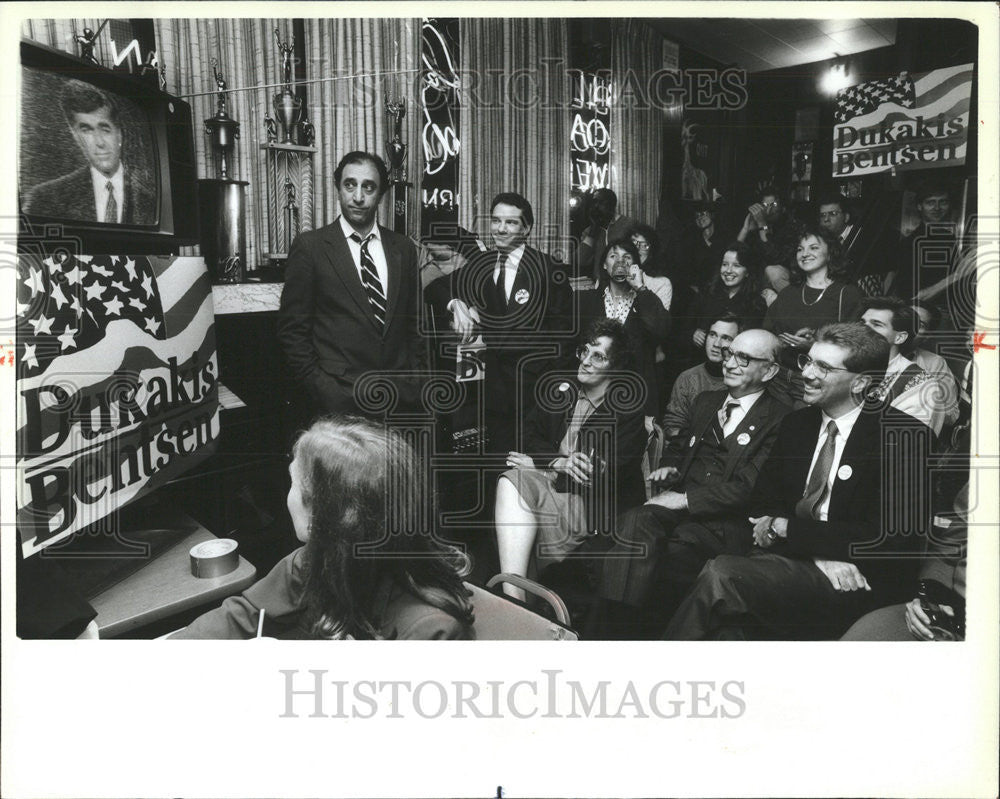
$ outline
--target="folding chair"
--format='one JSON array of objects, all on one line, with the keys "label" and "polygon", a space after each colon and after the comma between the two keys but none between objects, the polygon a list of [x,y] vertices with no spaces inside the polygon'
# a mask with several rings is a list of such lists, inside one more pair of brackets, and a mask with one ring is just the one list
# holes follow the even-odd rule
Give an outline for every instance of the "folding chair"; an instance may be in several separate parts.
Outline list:
[{"label": "folding chair", "polygon": [[[464,584],[473,592],[472,602],[475,614],[474,637],[479,640],[578,640],[578,634],[569,627],[570,619],[566,606],[558,595],[535,582],[515,574],[501,573],[490,579],[485,589],[468,583]],[[512,598],[488,590],[503,583],[510,584],[546,602],[553,610],[556,620],[552,621],[532,611]]]}]

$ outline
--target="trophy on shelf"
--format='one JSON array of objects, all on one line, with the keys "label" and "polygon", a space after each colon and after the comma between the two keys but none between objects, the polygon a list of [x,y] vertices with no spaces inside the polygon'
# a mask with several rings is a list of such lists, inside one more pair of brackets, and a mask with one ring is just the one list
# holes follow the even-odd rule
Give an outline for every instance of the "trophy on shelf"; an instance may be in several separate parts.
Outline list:
[{"label": "trophy on shelf", "polygon": [[293,144],[293,135],[295,127],[301,119],[303,110],[302,105],[302,99],[292,91],[292,56],[294,45],[294,38],[289,42],[282,42],[279,35],[279,31],[276,27],[273,32],[275,42],[282,56],[282,65],[283,81],[282,90],[273,96],[272,104],[279,123],[281,123],[284,144]]},{"label": "trophy on shelf", "polygon": [[391,101],[386,93],[385,100],[385,108],[388,115],[393,122],[393,134],[391,139],[386,142],[387,154],[390,165],[390,182],[393,184],[406,182],[406,155],[407,145],[403,142],[402,131],[402,121],[406,113],[406,99],[402,98],[397,101]]},{"label": "trophy on shelf", "polygon": [[216,115],[204,121],[206,133],[211,137],[212,148],[219,156],[218,165],[219,177],[224,180],[229,177],[229,156],[235,145],[235,141],[240,135],[240,123],[229,117],[226,111],[227,95],[227,85],[215,59],[211,59],[217,88],[217,102]]},{"label": "trophy on shelf", "polygon": [[277,124],[273,117],[266,113],[264,119],[264,125],[266,137],[266,141],[270,143],[277,141]]}]

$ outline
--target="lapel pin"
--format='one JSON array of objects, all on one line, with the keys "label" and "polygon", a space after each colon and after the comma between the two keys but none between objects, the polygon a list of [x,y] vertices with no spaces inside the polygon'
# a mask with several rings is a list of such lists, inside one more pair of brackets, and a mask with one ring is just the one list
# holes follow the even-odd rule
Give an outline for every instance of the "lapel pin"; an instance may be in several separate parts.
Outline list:
[{"label": "lapel pin", "polygon": [[845,481],[851,478],[853,474],[853,470],[851,466],[845,464],[840,467],[837,473],[838,478]]},{"label": "lapel pin", "polygon": [[750,425],[749,428],[750,431],[754,431],[755,430],[755,426],[754,425]]},{"label": "lapel pin", "polygon": [[696,438],[697,437],[693,436],[690,439],[689,444],[689,448],[694,447],[694,446],[696,442]]},{"label": "lapel pin", "polygon": [[742,446],[746,446],[750,442],[750,438],[749,434],[745,433],[741,433],[737,438],[737,443]]},{"label": "lapel pin", "polygon": [[515,293],[514,298],[517,303],[522,305],[526,303],[529,299],[530,295],[527,290],[522,288]]}]

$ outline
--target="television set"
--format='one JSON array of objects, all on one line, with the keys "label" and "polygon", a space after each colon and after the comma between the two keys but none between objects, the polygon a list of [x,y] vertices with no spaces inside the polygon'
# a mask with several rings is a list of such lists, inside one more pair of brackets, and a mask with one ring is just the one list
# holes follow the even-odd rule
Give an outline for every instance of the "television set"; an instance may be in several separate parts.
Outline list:
[{"label": "television set", "polygon": [[32,41],[21,40],[21,53],[18,180],[21,250],[37,251],[54,239],[61,248],[72,240],[82,253],[171,254],[198,241],[196,170],[191,106],[185,101],[161,91],[154,80],[111,70]]}]

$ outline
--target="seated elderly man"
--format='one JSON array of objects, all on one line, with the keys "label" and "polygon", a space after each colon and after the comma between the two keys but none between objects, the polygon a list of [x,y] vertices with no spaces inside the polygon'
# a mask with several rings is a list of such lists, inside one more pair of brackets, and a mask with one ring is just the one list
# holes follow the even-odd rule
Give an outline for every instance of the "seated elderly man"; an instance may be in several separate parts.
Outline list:
[{"label": "seated elderly man", "polygon": [[[696,399],[682,437],[666,451],[661,467],[649,476],[665,488],[643,506],[625,514],[619,525],[619,540],[605,559],[600,595],[623,606],[608,606],[608,617],[615,632],[634,638],[661,629],[707,560],[722,553],[743,554],[751,547],[740,519],[760,467],[776,437],[779,423],[790,408],[769,395],[764,388],[778,371],[777,356],[781,346],[777,337],[766,331],[752,328],[737,335],[730,346],[721,348],[724,390],[703,392]],[[653,603],[649,599],[658,561],[663,564],[662,584]]]},{"label": "seated elderly man", "polygon": [[722,373],[722,349],[729,347],[742,328],[740,320],[730,314],[713,321],[709,327],[703,347],[705,358],[703,362],[684,371],[678,376],[673,386],[670,398],[665,411],[662,424],[666,440],[670,441],[682,433],[689,425],[692,407],[696,398],[703,392],[721,389],[724,384]]},{"label": "seated elderly man", "polygon": [[756,545],[749,555],[721,555],[708,563],[671,621],[664,636],[671,640],[719,639],[824,639],[840,637],[853,622],[872,609],[909,599],[917,560],[913,556],[928,532],[931,516],[925,469],[931,434],[926,425],[891,407],[864,405],[868,388],[882,376],[890,358],[888,342],[861,323],[834,323],[819,329],[808,353],[799,355],[806,407],[787,414],[751,493],[744,535]]}]

